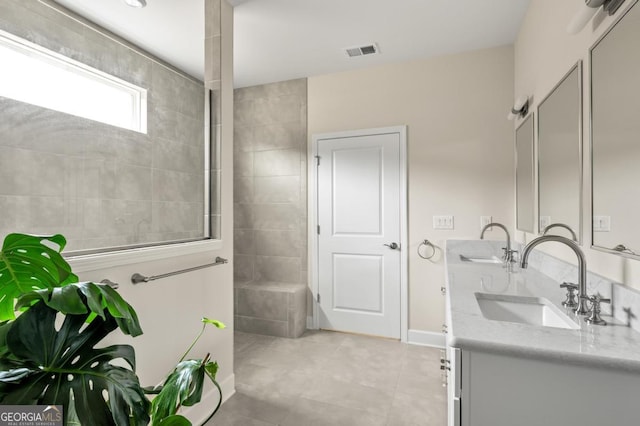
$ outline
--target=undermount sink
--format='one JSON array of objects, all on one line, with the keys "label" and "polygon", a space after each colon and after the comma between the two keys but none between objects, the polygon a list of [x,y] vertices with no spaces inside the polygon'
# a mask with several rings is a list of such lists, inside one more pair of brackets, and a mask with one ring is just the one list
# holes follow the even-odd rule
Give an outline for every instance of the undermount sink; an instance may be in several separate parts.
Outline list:
[{"label": "undermount sink", "polygon": [[486,257],[474,256],[470,256],[460,255],[460,260],[464,262],[478,263],[491,264],[502,264],[503,260],[495,256]]},{"label": "undermount sink", "polygon": [[578,329],[581,327],[577,324],[556,306],[545,298],[520,296],[502,295],[482,293],[474,293],[481,311],[484,317],[491,320],[529,324],[530,325],[560,328],[571,329]]}]

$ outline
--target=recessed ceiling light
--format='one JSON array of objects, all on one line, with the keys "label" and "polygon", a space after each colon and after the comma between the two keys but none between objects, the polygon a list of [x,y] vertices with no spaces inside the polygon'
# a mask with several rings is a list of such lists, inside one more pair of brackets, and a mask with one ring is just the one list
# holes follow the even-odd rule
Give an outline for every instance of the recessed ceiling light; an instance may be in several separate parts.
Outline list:
[{"label": "recessed ceiling light", "polygon": [[142,8],[146,6],[146,0],[124,0],[124,2],[128,5],[132,7],[138,8]]}]

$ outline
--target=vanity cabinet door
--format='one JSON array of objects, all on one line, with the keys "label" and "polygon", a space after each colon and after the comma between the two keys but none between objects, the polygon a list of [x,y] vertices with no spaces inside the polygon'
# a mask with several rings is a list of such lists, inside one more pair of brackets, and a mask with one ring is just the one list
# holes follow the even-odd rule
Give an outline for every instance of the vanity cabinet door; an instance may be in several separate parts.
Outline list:
[{"label": "vanity cabinet door", "polygon": [[464,350],[462,354],[462,400],[461,413],[463,426],[515,426],[566,425],[594,426],[609,425],[639,425],[640,409],[636,396],[640,394],[640,373],[614,369],[556,361]]}]

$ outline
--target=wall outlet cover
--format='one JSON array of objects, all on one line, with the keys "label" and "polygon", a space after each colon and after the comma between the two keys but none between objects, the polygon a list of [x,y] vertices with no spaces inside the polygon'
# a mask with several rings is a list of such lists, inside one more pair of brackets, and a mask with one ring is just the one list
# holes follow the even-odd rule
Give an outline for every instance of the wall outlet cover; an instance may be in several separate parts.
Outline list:
[{"label": "wall outlet cover", "polygon": [[433,229],[446,230],[454,230],[454,217],[451,215],[443,215],[441,216],[433,216]]}]

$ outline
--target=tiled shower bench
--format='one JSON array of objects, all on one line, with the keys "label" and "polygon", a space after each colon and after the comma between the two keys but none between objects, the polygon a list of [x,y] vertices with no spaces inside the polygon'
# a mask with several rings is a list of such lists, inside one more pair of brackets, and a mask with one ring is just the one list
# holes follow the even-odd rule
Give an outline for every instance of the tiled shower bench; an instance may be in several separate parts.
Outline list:
[{"label": "tiled shower bench", "polygon": [[235,329],[238,331],[275,336],[293,338],[300,337],[306,329],[307,305],[307,286],[303,284],[297,284],[261,281],[252,281],[250,282],[236,282],[234,286],[234,313]]}]

